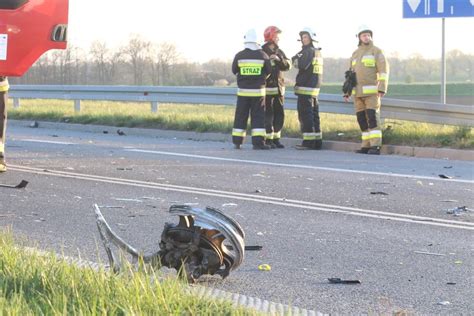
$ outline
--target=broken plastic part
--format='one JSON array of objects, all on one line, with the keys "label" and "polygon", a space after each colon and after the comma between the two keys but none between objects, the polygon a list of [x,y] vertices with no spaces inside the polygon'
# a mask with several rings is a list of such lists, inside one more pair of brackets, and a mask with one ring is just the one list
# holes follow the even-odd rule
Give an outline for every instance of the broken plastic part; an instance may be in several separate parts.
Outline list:
[{"label": "broken plastic part", "polygon": [[[244,239],[245,233],[237,222],[217,209],[210,208],[202,209],[195,208],[185,205],[172,205],[169,212],[179,216],[179,224],[166,223],[159,242],[160,250],[154,254],[145,255],[131,246],[114,233],[103,216],[98,206],[94,205],[99,232],[109,259],[110,265],[114,272],[119,272],[121,267],[121,261],[128,252],[132,257],[132,263],[142,262],[158,269],[164,266],[176,269],[181,276],[185,277],[190,282],[194,282],[204,274],[219,275],[223,278],[227,277],[231,271],[237,268],[243,262],[245,249]],[[119,258],[112,250],[113,245],[121,251]],[[224,241],[230,243],[230,247],[224,246]]]}]

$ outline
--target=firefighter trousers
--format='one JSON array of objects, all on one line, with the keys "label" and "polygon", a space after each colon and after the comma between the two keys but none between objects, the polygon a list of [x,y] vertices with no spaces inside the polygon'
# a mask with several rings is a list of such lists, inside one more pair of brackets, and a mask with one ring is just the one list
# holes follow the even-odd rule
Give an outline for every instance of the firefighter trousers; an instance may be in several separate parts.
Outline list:
[{"label": "firefighter trousers", "polygon": [[264,145],[265,133],[265,97],[248,97],[238,96],[237,100],[237,104],[235,112],[234,122],[232,134],[232,139],[234,144],[238,145],[242,144],[246,135],[247,123],[250,113],[251,123],[252,145]]},{"label": "firefighter trousers", "polygon": [[322,135],[320,126],[319,105],[318,99],[314,97],[310,96],[302,95],[297,95],[297,104],[298,116],[300,124],[301,131],[303,135],[303,146],[313,148],[317,142],[321,143]]},{"label": "firefighter trousers", "polygon": [[382,130],[380,120],[380,111],[381,103],[379,95],[371,95],[373,96],[359,97],[354,97],[354,102],[356,113],[357,120],[362,133],[362,139],[361,148],[382,147]]},{"label": "firefighter trousers", "polygon": [[266,139],[277,140],[281,139],[281,131],[284,124],[284,106],[283,108],[284,100],[284,96],[278,95],[272,95],[266,97],[265,114],[265,119]]}]

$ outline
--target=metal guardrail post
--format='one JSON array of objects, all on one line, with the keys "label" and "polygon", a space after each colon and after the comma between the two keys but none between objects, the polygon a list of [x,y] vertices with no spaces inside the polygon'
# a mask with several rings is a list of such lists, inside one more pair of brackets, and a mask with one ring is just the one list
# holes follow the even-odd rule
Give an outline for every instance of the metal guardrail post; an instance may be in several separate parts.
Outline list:
[{"label": "metal guardrail post", "polygon": [[13,106],[16,110],[17,109],[20,107],[20,99],[18,98],[13,98]]},{"label": "metal guardrail post", "polygon": [[81,111],[81,100],[77,99],[75,100],[74,101],[74,111],[78,113],[79,112]]},{"label": "metal guardrail post", "polygon": [[152,113],[156,113],[158,112],[158,108],[159,106],[158,102],[154,101],[152,101],[151,104],[151,111]]}]

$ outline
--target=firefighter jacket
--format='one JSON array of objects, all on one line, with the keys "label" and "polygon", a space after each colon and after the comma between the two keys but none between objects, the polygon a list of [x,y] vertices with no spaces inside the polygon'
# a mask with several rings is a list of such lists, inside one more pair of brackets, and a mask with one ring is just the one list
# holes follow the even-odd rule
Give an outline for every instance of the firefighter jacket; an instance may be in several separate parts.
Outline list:
[{"label": "firefighter jacket", "polygon": [[9,86],[8,79],[6,77],[0,76],[0,92],[7,92],[9,90]]},{"label": "firefighter jacket", "polygon": [[357,97],[363,97],[377,94],[379,92],[386,93],[388,87],[389,65],[381,49],[375,46],[370,41],[370,45],[360,44],[357,50],[352,54],[351,61],[351,68],[356,74],[357,85],[351,94]]},{"label": "firefighter jacket", "polygon": [[232,67],[232,71],[237,77],[238,91],[236,95],[246,97],[260,97],[265,96],[265,89],[266,79],[271,72],[271,64],[268,55],[264,53],[261,49],[257,50],[245,49],[237,53],[233,61]]},{"label": "firefighter jacket", "polygon": [[272,70],[270,75],[266,81],[266,95],[285,95],[285,83],[282,71],[288,71],[291,67],[289,60],[281,49],[275,44],[275,49],[270,49],[271,43],[267,43],[262,46],[262,50],[269,56],[274,55],[278,56],[281,60],[271,60]]},{"label": "firefighter jacket", "polygon": [[323,68],[323,59],[319,48],[315,48],[312,44],[303,46],[302,50],[292,58],[293,65],[299,69],[296,79],[295,89],[294,90],[296,95],[305,95],[315,97],[319,96],[320,87],[322,82]]}]

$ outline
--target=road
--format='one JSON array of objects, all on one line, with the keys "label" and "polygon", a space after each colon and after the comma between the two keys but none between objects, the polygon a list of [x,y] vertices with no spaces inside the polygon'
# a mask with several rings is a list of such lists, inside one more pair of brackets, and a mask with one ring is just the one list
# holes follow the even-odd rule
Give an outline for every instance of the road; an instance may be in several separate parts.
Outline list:
[{"label": "road", "polygon": [[[17,236],[27,236],[37,247],[97,261],[106,259],[100,244],[92,205],[119,206],[124,208],[103,208],[104,215],[116,232],[131,244],[148,252],[156,250],[164,223],[178,221],[167,213],[170,205],[183,202],[198,207],[212,206],[219,208],[238,220],[246,231],[246,244],[264,246],[260,252],[247,252],[243,265],[223,281],[217,277],[204,278],[203,284],[224,290],[327,313],[359,314],[405,311],[426,314],[468,314],[473,312],[474,212],[467,212],[459,216],[447,214],[446,210],[463,205],[473,209],[474,163],[469,162],[386,156],[372,156],[330,151],[297,151],[290,148],[268,151],[234,150],[230,143],[117,135],[112,127],[109,134],[18,127],[8,129],[7,153],[10,171],[0,176],[0,183],[16,184],[24,179],[31,183],[23,190],[0,188],[0,227],[11,227]],[[361,280],[361,285],[339,285],[327,283],[330,277]],[[264,263],[271,265],[271,271],[259,271],[257,266]],[[448,175],[454,179],[441,179],[438,174]],[[438,305],[447,300],[449,305]],[[388,195],[370,193],[382,192]]]}]

